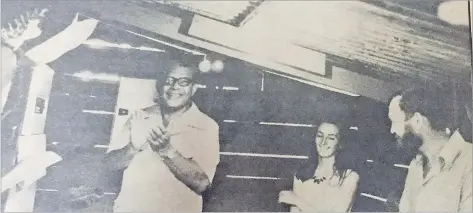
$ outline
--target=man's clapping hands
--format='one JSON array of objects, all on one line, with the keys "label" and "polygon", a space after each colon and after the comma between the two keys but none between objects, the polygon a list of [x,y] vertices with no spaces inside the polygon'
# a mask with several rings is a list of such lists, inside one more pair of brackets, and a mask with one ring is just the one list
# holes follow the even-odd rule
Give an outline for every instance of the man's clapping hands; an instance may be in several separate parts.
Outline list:
[{"label": "man's clapping hands", "polygon": [[165,128],[164,128],[160,126],[156,126],[155,128],[151,128],[147,138],[147,142],[149,143],[152,150],[156,152],[160,152],[166,150],[170,148],[169,138],[170,138],[168,133]]},{"label": "man's clapping hands", "polygon": [[134,125],[132,131],[132,143],[136,149],[141,150],[148,144],[154,152],[158,152],[163,151],[170,148],[169,138],[170,138],[166,128],[162,125],[162,120],[159,114],[153,114],[148,112],[142,111],[137,111],[132,115]]}]

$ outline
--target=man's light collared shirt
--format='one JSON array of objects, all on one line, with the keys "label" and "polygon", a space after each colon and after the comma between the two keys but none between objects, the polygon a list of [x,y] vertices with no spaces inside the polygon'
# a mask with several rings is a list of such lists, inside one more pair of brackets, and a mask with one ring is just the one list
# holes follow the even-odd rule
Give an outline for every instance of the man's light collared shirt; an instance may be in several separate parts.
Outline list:
[{"label": "man's light collared shirt", "polygon": [[[144,150],[136,154],[127,168],[124,172],[121,189],[119,194],[114,204],[114,212],[202,212],[202,197],[193,191],[183,183],[177,179],[158,155],[148,145]],[[167,129],[171,136],[170,141],[171,145],[186,158],[190,158],[196,162],[205,172],[209,180],[212,181],[219,159],[219,128],[217,123],[199,110],[193,103],[192,106],[182,115],[169,123]],[[144,144],[146,131],[140,134],[142,136],[133,138],[130,130],[135,126],[140,126],[135,129],[146,129],[146,125],[130,123],[131,128],[125,127],[123,137],[131,139],[132,144]],[[129,142],[115,143],[109,150],[120,149],[127,145]],[[162,122],[162,119],[154,119],[155,122]],[[150,114],[156,114],[156,112],[150,112]]]},{"label": "man's light collared shirt", "polygon": [[472,212],[472,145],[464,140],[462,136],[457,132],[455,132],[441,151],[438,160],[437,166],[433,166],[429,175],[425,179],[423,176],[423,167],[422,165],[423,159],[419,154],[410,164],[406,180],[404,191],[401,198],[399,208],[400,212]]}]

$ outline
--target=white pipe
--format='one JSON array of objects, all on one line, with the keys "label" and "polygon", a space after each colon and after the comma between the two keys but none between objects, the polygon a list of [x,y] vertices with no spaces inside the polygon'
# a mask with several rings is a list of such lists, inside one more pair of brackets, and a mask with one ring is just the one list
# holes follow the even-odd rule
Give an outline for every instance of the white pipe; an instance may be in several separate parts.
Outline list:
[{"label": "white pipe", "polygon": [[384,202],[387,202],[387,199],[385,198],[383,198],[369,194],[365,193],[361,193],[361,196],[363,196],[377,200]]},{"label": "white pipe", "polygon": [[[157,39],[147,36],[124,29],[114,25],[109,24],[105,22],[99,20],[97,21],[108,26],[119,29],[137,36],[145,38],[165,45],[168,46],[191,53],[195,55],[200,55],[205,56],[207,55],[198,51],[193,50],[176,45],[170,43]],[[94,18],[81,14],[83,16],[87,18],[94,19]]]},{"label": "white pipe", "polygon": [[293,159],[308,159],[308,157],[307,156],[289,155],[271,154],[250,153],[231,152],[220,152],[220,155],[229,156],[243,156],[254,157],[273,158]]},{"label": "white pipe", "polygon": [[226,175],[227,178],[236,179],[247,179],[264,180],[279,180],[282,178],[272,177],[268,177],[252,176],[246,176],[230,175]]}]

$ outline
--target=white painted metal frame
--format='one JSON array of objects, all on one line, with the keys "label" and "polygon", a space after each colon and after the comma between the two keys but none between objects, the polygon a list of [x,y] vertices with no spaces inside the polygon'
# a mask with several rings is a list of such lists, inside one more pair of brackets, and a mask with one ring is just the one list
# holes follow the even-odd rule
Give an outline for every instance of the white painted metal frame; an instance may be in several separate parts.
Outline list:
[{"label": "white painted metal frame", "polygon": [[[28,96],[26,110],[24,116],[22,128],[18,141],[18,148],[17,161],[20,162],[25,159],[40,152],[46,152],[46,137],[44,133],[49,100],[51,91],[54,72],[48,65],[40,65],[33,68],[31,81]],[[5,212],[33,212],[36,190],[36,183],[34,183],[10,189],[7,200],[5,204]]]}]

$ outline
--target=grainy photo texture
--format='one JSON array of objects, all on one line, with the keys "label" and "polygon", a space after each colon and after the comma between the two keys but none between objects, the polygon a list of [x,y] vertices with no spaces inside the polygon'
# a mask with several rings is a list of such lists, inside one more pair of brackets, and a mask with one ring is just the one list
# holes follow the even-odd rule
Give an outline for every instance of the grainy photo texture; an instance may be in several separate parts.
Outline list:
[{"label": "grainy photo texture", "polygon": [[472,212],[472,72],[470,14],[471,2],[438,0],[426,1],[386,0],[320,1],[207,1],[129,0],[107,1],[52,0],[22,1],[4,0],[1,4],[1,212],[200,212],[204,211],[243,212]]}]

